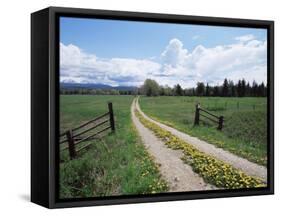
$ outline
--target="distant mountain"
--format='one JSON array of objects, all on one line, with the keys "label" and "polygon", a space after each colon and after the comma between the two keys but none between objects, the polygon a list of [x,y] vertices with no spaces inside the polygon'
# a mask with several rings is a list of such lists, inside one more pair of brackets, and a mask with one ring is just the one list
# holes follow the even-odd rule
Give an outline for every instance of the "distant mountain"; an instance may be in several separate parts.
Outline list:
[{"label": "distant mountain", "polygon": [[132,86],[112,86],[103,84],[95,83],[83,83],[65,82],[61,82],[60,85],[61,88],[66,89],[81,89],[79,88],[86,89],[109,89],[120,90],[127,91],[134,90],[138,87]]}]

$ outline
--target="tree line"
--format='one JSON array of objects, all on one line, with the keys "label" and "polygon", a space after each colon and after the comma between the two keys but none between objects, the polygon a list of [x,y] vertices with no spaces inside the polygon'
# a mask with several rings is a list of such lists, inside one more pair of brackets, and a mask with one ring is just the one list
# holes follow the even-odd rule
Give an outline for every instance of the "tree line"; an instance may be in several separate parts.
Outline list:
[{"label": "tree line", "polygon": [[144,83],[139,89],[139,93],[148,96],[210,96],[233,97],[265,97],[267,94],[267,86],[263,82],[259,84],[255,81],[251,84],[244,79],[239,80],[236,84],[232,80],[224,79],[223,85],[218,85],[210,86],[208,83],[200,82],[197,83],[196,87],[192,88],[187,88],[183,89],[179,83],[172,88],[168,86],[163,86],[159,85],[156,81],[151,79],[147,79]]},{"label": "tree line", "polygon": [[78,95],[132,95],[136,94],[136,90],[125,90],[107,89],[100,89],[82,88],[61,88],[60,90],[60,94],[67,95],[77,94]]},{"label": "tree line", "polygon": [[173,88],[167,85],[163,86],[158,84],[155,80],[150,79],[146,79],[141,87],[130,90],[103,89],[77,88],[70,89],[66,88],[60,89],[60,94],[76,94],[85,95],[83,94],[92,95],[135,95],[158,96],[204,96],[237,97],[265,97],[267,94],[267,86],[263,82],[259,84],[254,81],[251,84],[244,79],[238,80],[235,84],[232,80],[224,79],[223,85],[214,85],[212,86],[207,83],[201,82],[197,83],[196,87],[192,88],[182,88],[180,84],[176,84]]}]

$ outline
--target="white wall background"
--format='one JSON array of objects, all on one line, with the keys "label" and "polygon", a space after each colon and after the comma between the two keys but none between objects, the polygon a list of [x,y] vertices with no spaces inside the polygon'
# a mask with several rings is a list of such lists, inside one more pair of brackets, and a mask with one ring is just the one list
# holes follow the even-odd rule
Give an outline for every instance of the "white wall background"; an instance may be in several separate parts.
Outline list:
[{"label": "white wall background", "polygon": [[[7,0],[1,2],[0,11],[0,94],[1,98],[0,117],[0,215],[79,215],[107,215],[111,214],[118,215],[198,215],[265,215],[276,212],[280,203],[280,150],[279,144],[281,140],[280,127],[280,115],[281,103],[279,96],[281,85],[276,84],[281,83],[279,58],[281,50],[278,39],[281,37],[280,26],[281,19],[279,1],[273,0],[254,1],[236,0],[209,0],[172,0],[168,1],[160,0],[72,0],[31,0],[23,1]],[[30,13],[49,6],[57,6],[134,11],[181,14],[225,17],[275,20],[275,80],[276,86],[275,91],[275,133],[276,195],[272,196],[266,196],[231,198],[174,202],[139,204],[99,207],[76,208],[60,210],[48,210],[29,202],[30,180]]]}]

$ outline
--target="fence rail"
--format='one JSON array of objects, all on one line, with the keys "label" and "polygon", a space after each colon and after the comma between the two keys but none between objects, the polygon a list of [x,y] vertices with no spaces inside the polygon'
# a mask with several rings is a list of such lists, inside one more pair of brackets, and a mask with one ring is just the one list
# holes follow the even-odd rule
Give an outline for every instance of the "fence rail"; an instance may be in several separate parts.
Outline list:
[{"label": "fence rail", "polygon": [[[95,139],[97,139],[97,136],[102,133],[110,129],[113,133],[115,130],[115,124],[114,119],[113,106],[111,102],[109,102],[108,105],[108,112],[101,115],[72,129],[70,129],[60,134],[60,139],[59,143],[60,145],[66,143],[68,145],[60,149],[63,151],[67,149],[69,150],[69,155],[71,160],[76,158],[78,152],[89,147],[92,143],[90,143],[79,148],[77,148],[78,144]],[[84,135],[93,131],[94,131],[94,133],[88,135],[83,137],[82,135]],[[106,123],[110,123],[107,126]],[[104,126],[106,127],[101,127]]]},{"label": "fence rail", "polygon": [[200,117],[201,116],[213,122],[218,124],[217,130],[222,130],[224,121],[224,117],[222,116],[218,116],[202,108],[201,108],[199,103],[197,103],[195,107],[195,112],[194,125],[199,125]]}]

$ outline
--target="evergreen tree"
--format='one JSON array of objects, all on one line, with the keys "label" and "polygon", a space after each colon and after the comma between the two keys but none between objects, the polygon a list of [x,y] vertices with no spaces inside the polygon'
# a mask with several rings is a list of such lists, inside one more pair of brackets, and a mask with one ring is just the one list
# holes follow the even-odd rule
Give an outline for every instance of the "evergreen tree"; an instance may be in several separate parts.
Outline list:
[{"label": "evergreen tree", "polygon": [[210,88],[207,82],[206,89],[206,94],[204,95],[209,96],[210,96]]},{"label": "evergreen tree", "polygon": [[229,83],[229,96],[234,97],[236,96],[236,89],[234,84],[232,80],[230,80]]},{"label": "evergreen tree", "polygon": [[220,96],[219,87],[218,86],[214,86],[214,91],[213,95],[216,96]]},{"label": "evergreen tree", "polygon": [[237,91],[238,97],[242,97],[242,83],[240,79],[237,84]]},{"label": "evergreen tree", "polygon": [[254,79],[252,86],[252,96],[258,96],[258,85]]},{"label": "evergreen tree", "polygon": [[245,97],[246,96],[251,96],[251,88],[249,82],[247,82],[246,89]]},{"label": "evergreen tree", "polygon": [[265,91],[265,86],[263,82],[262,82],[259,87],[259,96],[262,97],[266,96]]},{"label": "evergreen tree", "polygon": [[180,85],[178,84],[174,87],[175,91],[175,95],[178,96],[182,96],[183,95],[183,91]]},{"label": "evergreen tree", "polygon": [[226,80],[225,78],[223,83],[222,90],[222,96],[225,97],[229,96],[229,92],[228,94],[229,90],[229,86],[227,78]]},{"label": "evergreen tree", "polygon": [[246,93],[246,82],[244,78],[243,77],[241,84],[241,93],[242,97],[244,97]]},{"label": "evergreen tree", "polygon": [[196,90],[197,96],[203,96],[205,91],[205,86],[203,82],[198,82],[197,85],[197,89]]}]

